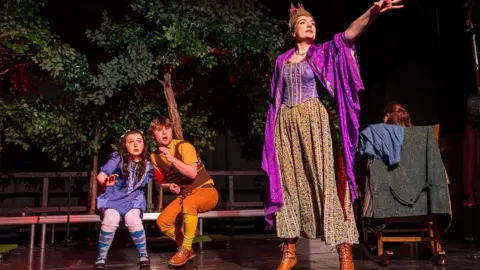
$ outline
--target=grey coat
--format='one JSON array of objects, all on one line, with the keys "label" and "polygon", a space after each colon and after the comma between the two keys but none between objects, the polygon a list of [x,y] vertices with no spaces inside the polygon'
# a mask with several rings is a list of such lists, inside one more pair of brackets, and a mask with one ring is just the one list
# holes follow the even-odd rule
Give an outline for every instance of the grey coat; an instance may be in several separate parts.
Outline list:
[{"label": "grey coat", "polygon": [[434,126],[417,126],[405,128],[404,141],[400,162],[397,167],[388,167],[383,161],[376,159],[372,159],[369,163],[369,181],[374,212],[373,218],[382,218],[415,216],[433,214],[447,214],[451,217],[451,207],[446,175],[440,153],[439,148],[434,136]]}]

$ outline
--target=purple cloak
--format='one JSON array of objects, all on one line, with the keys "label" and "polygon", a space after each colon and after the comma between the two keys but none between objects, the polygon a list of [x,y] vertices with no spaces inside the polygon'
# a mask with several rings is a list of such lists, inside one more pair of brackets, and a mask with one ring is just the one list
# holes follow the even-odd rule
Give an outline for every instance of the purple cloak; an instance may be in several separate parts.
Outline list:
[{"label": "purple cloak", "polygon": [[[318,80],[335,100],[339,117],[339,123],[343,146],[343,152],[352,202],[357,198],[357,189],[353,167],[354,160],[356,153],[359,134],[359,122],[360,106],[357,92],[364,89],[363,83],[361,79],[357,56],[354,44],[347,42],[344,33],[337,33],[332,40],[324,43],[311,45],[307,51],[306,60],[311,66]],[[270,103],[266,121],[265,134],[265,140],[262,157],[262,168],[267,174],[269,178],[269,190],[265,204],[265,218],[269,226],[273,225],[274,214],[281,209],[283,201],[279,167],[275,147],[274,135],[276,122],[282,102],[283,90],[282,72],[284,65],[294,53],[294,49],[290,49],[277,58],[271,82],[271,89],[269,99]]]}]

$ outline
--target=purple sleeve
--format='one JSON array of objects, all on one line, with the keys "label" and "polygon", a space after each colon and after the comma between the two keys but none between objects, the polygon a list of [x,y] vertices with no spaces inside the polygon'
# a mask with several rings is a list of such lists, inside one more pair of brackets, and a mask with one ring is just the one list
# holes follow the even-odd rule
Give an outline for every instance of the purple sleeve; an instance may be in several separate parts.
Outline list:
[{"label": "purple sleeve", "polygon": [[325,60],[324,67],[324,76],[327,82],[328,90],[335,92],[335,89],[344,91],[344,95],[348,97],[347,105],[356,111],[359,111],[358,96],[358,91],[363,90],[364,86],[361,77],[357,56],[356,48],[354,43],[347,40],[344,32],[340,33],[337,33],[332,40],[323,44],[325,50],[323,51]]},{"label": "purple sleeve", "polygon": [[346,168],[353,202],[357,196],[356,184],[353,170],[353,162],[357,148],[359,133],[359,123],[360,105],[358,95],[358,91],[365,89],[362,81],[354,43],[347,40],[344,32],[336,34],[332,40],[315,46],[312,56],[312,60],[318,73],[329,93],[335,98],[339,117],[339,122]]},{"label": "purple sleeve", "polygon": [[114,173],[120,166],[121,159],[120,155],[116,152],[114,152],[111,156],[107,163],[103,165],[100,169],[100,171],[108,176]]}]

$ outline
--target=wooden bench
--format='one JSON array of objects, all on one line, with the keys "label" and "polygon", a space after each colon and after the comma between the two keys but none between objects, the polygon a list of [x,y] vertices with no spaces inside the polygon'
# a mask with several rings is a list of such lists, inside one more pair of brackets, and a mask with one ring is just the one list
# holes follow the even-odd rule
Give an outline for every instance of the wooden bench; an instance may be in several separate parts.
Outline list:
[{"label": "wooden bench", "polygon": [[[31,225],[30,240],[30,248],[33,248],[35,239],[35,224],[41,224],[41,242],[40,247],[44,249],[46,238],[46,226],[51,223],[52,227],[51,243],[53,244],[54,238],[55,224],[65,224],[69,221],[71,223],[100,223],[100,216],[93,214],[47,215],[54,213],[85,211],[86,207],[82,206],[48,207],[48,199],[49,183],[51,179],[89,177],[90,174],[86,172],[62,172],[58,173],[47,172],[45,173],[20,173],[4,174],[0,173],[0,179],[28,178],[42,181],[42,194],[41,207],[37,208],[29,208],[1,209],[0,214],[34,214],[34,216],[22,217],[0,217],[0,225]],[[218,204],[218,208],[226,208],[229,210],[216,210],[205,213],[199,214],[199,232],[203,236],[203,219],[208,218],[226,218],[249,217],[259,217],[264,215],[263,202],[235,202],[234,191],[234,176],[264,176],[265,174],[261,171],[211,171],[209,175],[216,176],[228,176],[228,201],[223,203]],[[147,206],[147,211],[144,215],[143,221],[153,221],[157,219],[163,207],[163,188],[159,188],[159,199],[156,211],[152,212],[154,204],[153,201],[153,192],[154,188],[152,180],[150,181],[146,192]],[[255,209],[234,210],[230,208],[245,208],[243,207],[253,208]],[[202,242],[199,246],[202,247]]]},{"label": "wooden bench", "polygon": [[[100,216],[96,215],[61,215],[57,216],[38,216],[38,224],[42,224],[41,248],[45,248],[46,232],[46,224],[65,224],[69,221],[71,223],[100,223]],[[246,210],[215,210],[204,213],[199,213],[199,229],[200,235],[203,235],[203,219],[222,218],[254,217],[259,217],[264,216],[264,209],[248,209]],[[143,217],[143,221],[156,221],[160,213],[158,212],[152,212],[150,213],[144,213]],[[203,249],[203,244],[204,243],[200,242],[200,248]],[[1,221],[2,218],[0,218],[0,224],[2,224]],[[53,229],[51,234],[54,234]]]}]

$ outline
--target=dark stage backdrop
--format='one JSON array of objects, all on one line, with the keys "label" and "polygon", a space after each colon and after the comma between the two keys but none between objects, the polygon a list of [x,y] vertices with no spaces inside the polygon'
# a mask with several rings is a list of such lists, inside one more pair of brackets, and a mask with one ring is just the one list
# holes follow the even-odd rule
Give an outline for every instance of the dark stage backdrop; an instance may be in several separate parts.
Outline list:
[{"label": "dark stage backdrop", "polygon": [[[410,109],[414,124],[421,125],[439,123],[442,127],[442,134],[462,133],[465,122],[465,106],[468,95],[475,92],[475,85],[469,37],[465,32],[465,11],[460,1],[407,0],[405,9],[382,16],[373,23],[370,28],[356,43],[360,62],[360,66],[366,89],[361,95],[362,112],[361,117],[362,127],[381,120],[383,107],[389,101],[398,101],[403,103]],[[303,4],[314,16],[317,22],[318,42],[330,39],[334,33],[344,31],[352,21],[364,12],[374,2],[367,0],[347,0],[325,1],[303,0]],[[272,13],[287,19],[289,1],[267,0],[267,4],[272,7]]]}]

